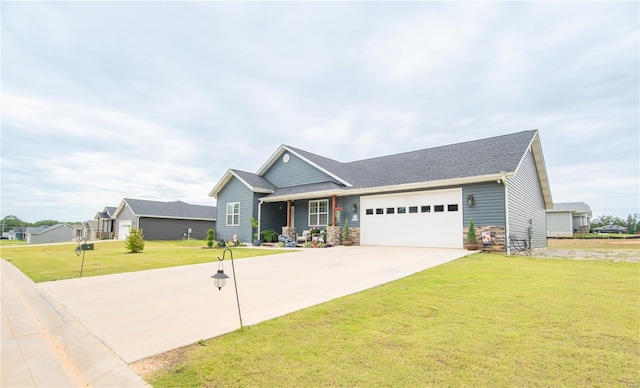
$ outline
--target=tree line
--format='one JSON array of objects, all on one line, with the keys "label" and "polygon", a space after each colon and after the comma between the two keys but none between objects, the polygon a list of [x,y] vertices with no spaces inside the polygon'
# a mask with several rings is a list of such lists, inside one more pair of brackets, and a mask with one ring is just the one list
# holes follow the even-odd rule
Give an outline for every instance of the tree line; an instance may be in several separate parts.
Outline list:
[{"label": "tree line", "polygon": [[14,215],[9,215],[5,217],[0,221],[2,225],[2,233],[9,231],[17,227],[31,227],[50,226],[55,225],[60,223],[64,223],[73,224],[68,222],[60,222],[56,220],[42,220],[32,223],[23,221]]},{"label": "tree line", "polygon": [[640,230],[640,216],[637,212],[633,214],[629,214],[626,219],[624,219],[610,215],[603,215],[599,217],[592,219],[591,224],[591,229],[596,228],[601,226],[614,224],[627,227],[628,233],[633,234],[637,234]]}]

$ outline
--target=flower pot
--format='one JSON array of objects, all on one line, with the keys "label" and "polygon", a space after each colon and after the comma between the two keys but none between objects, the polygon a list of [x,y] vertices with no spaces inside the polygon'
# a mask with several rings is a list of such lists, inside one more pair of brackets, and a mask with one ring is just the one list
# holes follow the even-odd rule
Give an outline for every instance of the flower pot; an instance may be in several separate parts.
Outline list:
[{"label": "flower pot", "polygon": [[256,246],[260,246],[261,244],[261,240],[257,239],[255,240],[253,240],[253,245]]},{"label": "flower pot", "polygon": [[342,243],[343,246],[352,246],[353,244],[352,240],[343,240]]},{"label": "flower pot", "polygon": [[478,250],[479,248],[479,244],[476,242],[465,242],[464,244],[464,248],[468,250]]}]

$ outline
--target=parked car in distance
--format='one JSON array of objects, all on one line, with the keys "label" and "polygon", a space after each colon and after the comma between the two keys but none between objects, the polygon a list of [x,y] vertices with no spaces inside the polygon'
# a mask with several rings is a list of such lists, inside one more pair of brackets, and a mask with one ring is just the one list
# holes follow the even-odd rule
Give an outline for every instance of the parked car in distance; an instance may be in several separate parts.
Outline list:
[{"label": "parked car in distance", "polygon": [[628,233],[628,229],[625,227],[617,225],[607,225],[596,228],[593,229],[593,232],[598,233],[616,233],[620,234],[624,233]]}]

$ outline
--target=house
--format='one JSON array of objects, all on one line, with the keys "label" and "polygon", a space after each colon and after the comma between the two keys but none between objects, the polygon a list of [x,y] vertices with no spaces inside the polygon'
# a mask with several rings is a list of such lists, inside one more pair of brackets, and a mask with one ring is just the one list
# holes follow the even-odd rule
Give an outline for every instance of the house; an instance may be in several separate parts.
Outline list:
[{"label": "house", "polygon": [[28,227],[26,233],[26,237],[25,239],[27,244],[31,244],[54,243],[71,241],[73,228],[69,225],[60,223],[52,226]]},{"label": "house", "polygon": [[533,247],[546,247],[546,210],[552,208],[552,198],[538,130],[531,130],[445,146],[349,162],[340,162],[287,145],[281,145],[256,173],[229,169],[208,195],[217,199],[217,237],[230,240],[236,234],[241,241],[252,241],[252,228],[249,217],[258,218],[260,230],[271,229],[291,237],[311,227],[326,228],[328,243],[340,243],[340,227],[348,218],[352,239],[362,245],[410,246],[462,248],[469,221],[473,218],[477,233],[488,232],[492,237],[492,248],[505,250],[505,235],[514,234],[519,238],[530,238]]},{"label": "house", "polygon": [[8,239],[13,240],[25,240],[26,238],[26,233],[27,227],[14,227],[14,228],[6,233]]},{"label": "house", "polygon": [[547,210],[547,237],[571,237],[576,233],[589,233],[592,216],[592,212],[589,206],[583,202],[573,202],[569,203],[554,203],[552,208]]},{"label": "house", "polygon": [[207,229],[215,229],[216,219],[216,206],[193,205],[180,201],[166,202],[124,198],[113,214],[116,229],[116,238],[124,241],[131,228],[142,229],[145,240],[177,240],[185,238],[206,239]]},{"label": "house", "polygon": [[97,213],[94,219],[98,222],[96,234],[96,239],[111,239],[115,238],[115,223],[116,225],[114,214],[118,207],[105,207],[102,211]]},{"label": "house", "polygon": [[96,220],[88,220],[83,223],[82,232],[82,237],[88,240],[92,241],[97,239],[98,231],[98,221]]}]

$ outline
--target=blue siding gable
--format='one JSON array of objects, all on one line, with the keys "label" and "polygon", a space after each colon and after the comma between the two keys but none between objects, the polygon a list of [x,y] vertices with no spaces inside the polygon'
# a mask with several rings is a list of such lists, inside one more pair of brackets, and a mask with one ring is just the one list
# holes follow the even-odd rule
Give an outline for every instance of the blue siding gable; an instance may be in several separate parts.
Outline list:
[{"label": "blue siding gable", "polygon": [[[216,239],[231,240],[235,234],[240,241],[248,242],[252,240],[252,226],[249,218],[253,216],[258,211],[254,209],[254,193],[238,179],[233,176],[219,193],[217,197]],[[240,214],[238,226],[227,226],[227,203],[240,202]]]},{"label": "blue siding gable", "polygon": [[[266,172],[261,176],[279,188],[331,181],[332,182],[339,183],[337,180],[290,152],[286,152],[280,156]],[[285,163],[283,159],[284,155],[289,155],[289,160]]]}]

